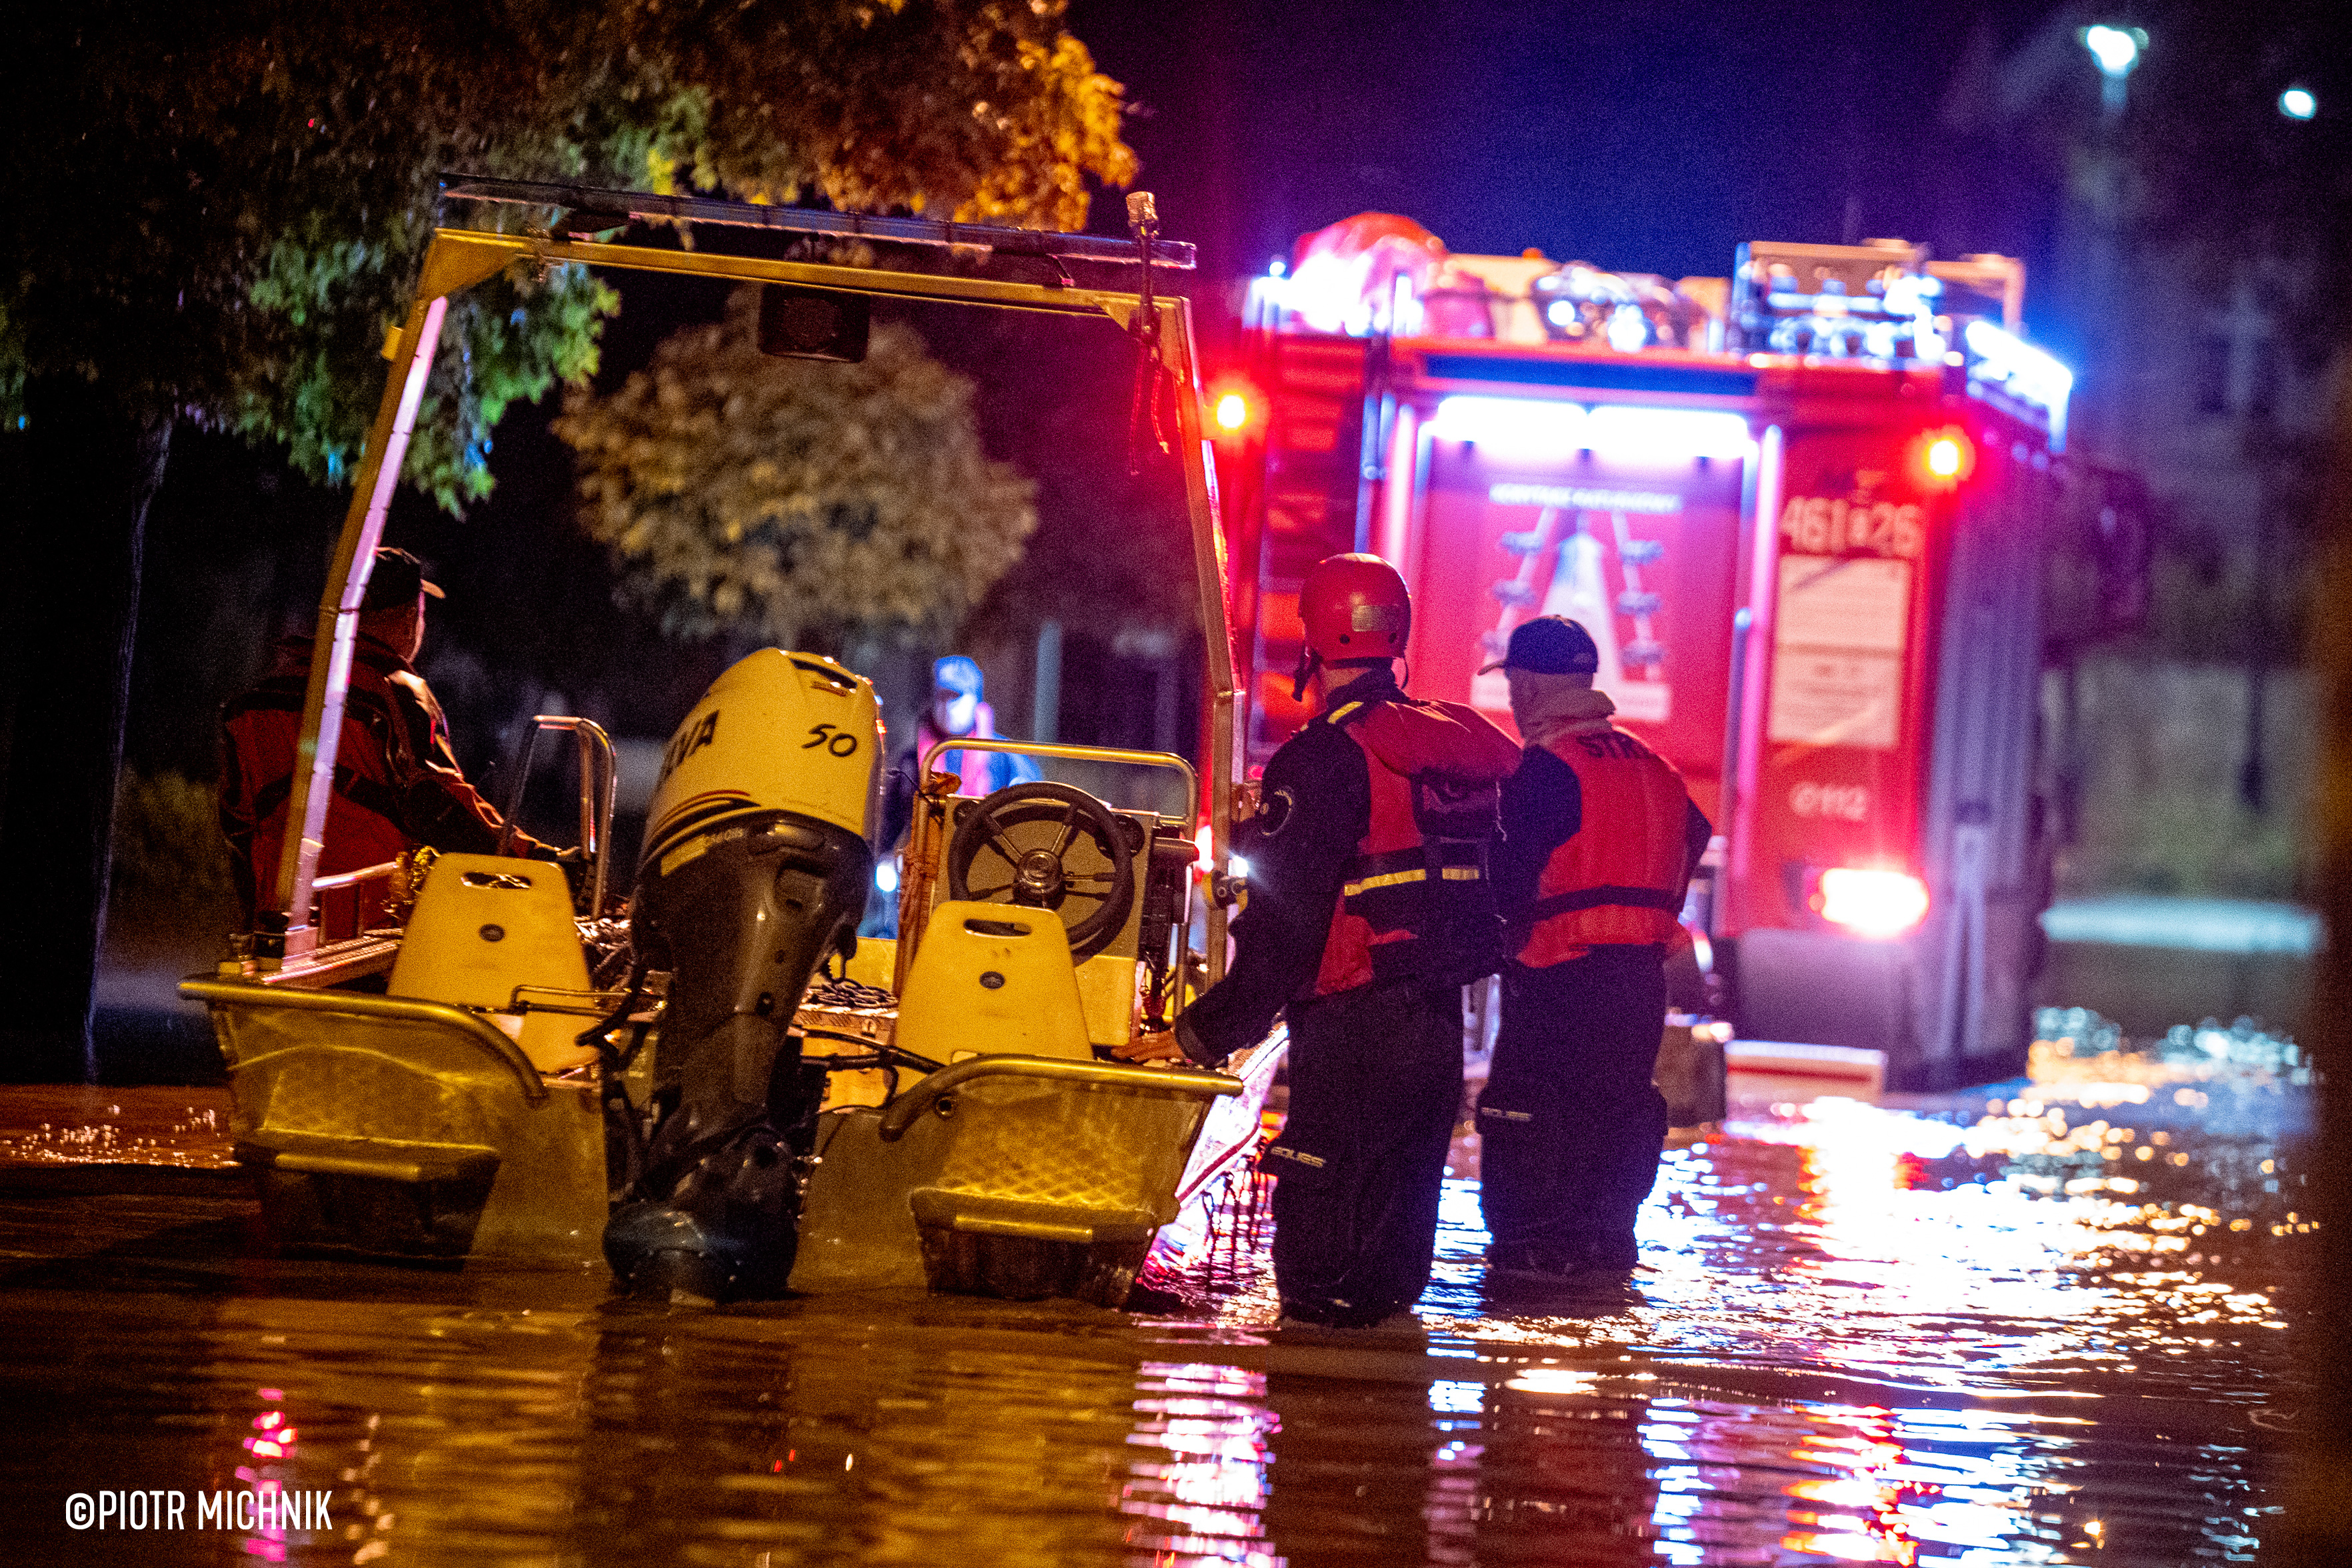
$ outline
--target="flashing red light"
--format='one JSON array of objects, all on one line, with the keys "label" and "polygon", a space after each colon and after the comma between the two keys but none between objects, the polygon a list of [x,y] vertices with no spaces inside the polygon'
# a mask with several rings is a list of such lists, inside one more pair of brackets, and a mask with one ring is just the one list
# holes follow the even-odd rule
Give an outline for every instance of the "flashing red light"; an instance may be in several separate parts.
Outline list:
[{"label": "flashing red light", "polygon": [[1265,405],[1255,387],[1236,377],[1223,377],[1210,387],[1208,396],[1209,434],[1221,443],[1231,443],[1249,438],[1264,426]]},{"label": "flashing red light", "polygon": [[1976,459],[1976,447],[1966,433],[1956,426],[1925,432],[1913,445],[1913,464],[1921,480],[1939,488],[1948,488],[1967,479],[1972,473]]}]

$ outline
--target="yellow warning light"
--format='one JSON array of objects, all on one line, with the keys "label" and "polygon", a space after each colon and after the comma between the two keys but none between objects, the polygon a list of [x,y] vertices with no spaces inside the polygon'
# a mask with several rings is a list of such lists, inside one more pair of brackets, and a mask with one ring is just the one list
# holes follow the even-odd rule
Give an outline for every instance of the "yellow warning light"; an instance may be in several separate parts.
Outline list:
[{"label": "yellow warning light", "polygon": [[1974,443],[1964,430],[1954,426],[1925,431],[1916,437],[1909,449],[1909,459],[1917,479],[1938,489],[1949,488],[1968,479],[1974,469],[1977,455]]},{"label": "yellow warning light", "polygon": [[1228,392],[1216,398],[1212,416],[1219,428],[1227,432],[1238,432],[1249,423],[1251,411],[1248,398],[1240,392]]}]

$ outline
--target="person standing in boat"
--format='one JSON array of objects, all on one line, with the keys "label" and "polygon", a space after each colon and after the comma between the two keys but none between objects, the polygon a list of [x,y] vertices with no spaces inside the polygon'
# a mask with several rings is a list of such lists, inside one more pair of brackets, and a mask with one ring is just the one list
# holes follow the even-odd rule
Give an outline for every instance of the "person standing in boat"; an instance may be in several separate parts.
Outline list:
[{"label": "person standing in boat", "polygon": [[[915,742],[899,755],[886,781],[881,847],[887,855],[910,823],[922,756],[942,742],[964,738],[996,739],[992,710],[984,699],[984,677],[978,662],[964,655],[949,655],[934,663],[932,700],[919,721]],[[933,765],[959,776],[958,795],[982,797],[1018,783],[1034,782],[1041,775],[1034,759],[1003,752],[957,749],[940,752]]]},{"label": "person standing in boat", "polygon": [[1495,893],[1517,945],[1503,973],[1501,1025],[1476,1119],[1481,1140],[1480,1202],[1489,1236],[1488,1268],[1497,1278],[1551,1282],[1580,1271],[1623,1273],[1637,1266],[1634,1217],[1654,1184],[1668,1124],[1665,1102],[1652,1082],[1667,1006],[1664,959],[1681,934],[1678,913],[1712,829],[1672,765],[1612,721],[1613,701],[1593,687],[1599,648],[1581,624],[1553,615],[1517,626],[1501,663],[1526,757],[1502,791],[1503,840],[1494,859]]},{"label": "person standing in boat", "polygon": [[1249,867],[1247,907],[1233,925],[1236,954],[1227,974],[1179,1018],[1172,1033],[1149,1036],[1117,1053],[1133,1061],[1181,1055],[1211,1068],[1265,1036],[1278,1012],[1286,1015],[1290,1038],[1288,1117],[1267,1161],[1276,1174],[1274,1265],[1286,1318],[1328,1326],[1368,1326],[1409,1309],[1429,1281],[1442,1182],[1462,1089],[1462,985],[1496,965],[1500,928],[1485,876],[1501,781],[1518,764],[1518,750],[1506,733],[1467,706],[1409,699],[1393,675],[1410,630],[1410,596],[1397,570],[1375,555],[1346,554],[1318,562],[1303,581],[1299,604],[1307,635],[1299,687],[1313,686],[1319,712],[1267,763],[1258,812],[1240,838]]},{"label": "person standing in boat", "polygon": [[[334,875],[378,865],[424,845],[446,852],[492,853],[500,837],[502,817],[466,780],[450,747],[446,720],[429,688],[412,665],[423,644],[426,600],[444,596],[408,551],[377,550],[360,616],[318,875]],[[248,930],[261,894],[277,881],[314,639],[298,635],[279,640],[261,680],[224,707],[220,821]],[[346,939],[389,918],[383,882],[325,893],[319,900],[321,942]],[[554,848],[517,832],[513,852],[543,858],[562,858]]]}]

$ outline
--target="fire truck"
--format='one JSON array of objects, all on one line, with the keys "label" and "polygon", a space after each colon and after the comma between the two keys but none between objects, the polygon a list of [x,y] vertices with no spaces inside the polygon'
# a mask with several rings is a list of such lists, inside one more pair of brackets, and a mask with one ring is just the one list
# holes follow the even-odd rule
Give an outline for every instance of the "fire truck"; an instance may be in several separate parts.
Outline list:
[{"label": "fire truck", "polygon": [[2002,1077],[2021,1064],[2051,876],[2039,763],[2042,552],[2058,506],[2071,373],[2021,335],[2022,265],[1995,255],[1941,261],[1909,243],[1741,245],[1730,278],[1665,279],[1523,257],[1455,256],[1410,220],[1372,213],[1304,237],[1290,262],[1248,285],[1234,358],[1207,392],[1233,570],[1241,754],[1255,768],[1307,716],[1291,691],[1302,636],[1296,595],[1305,567],[1333,552],[1373,551],[1400,567],[1416,597],[1407,678],[1416,694],[1468,702],[1509,725],[1503,676],[1479,673],[1525,618],[1566,614],[1592,632],[1619,721],[1678,766],[1717,834],[1684,914],[1714,999],[1746,1038],[1879,1048],[1893,1084],[1927,1088]]}]

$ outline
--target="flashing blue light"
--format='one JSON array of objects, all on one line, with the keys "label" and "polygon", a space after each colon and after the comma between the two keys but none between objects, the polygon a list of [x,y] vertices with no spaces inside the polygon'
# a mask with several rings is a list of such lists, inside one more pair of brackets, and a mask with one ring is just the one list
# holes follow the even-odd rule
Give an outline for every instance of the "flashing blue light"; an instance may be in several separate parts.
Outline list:
[{"label": "flashing blue light", "polygon": [[892,894],[898,890],[899,883],[899,871],[895,858],[885,858],[877,864],[874,875],[875,885],[879,891],[885,894]]},{"label": "flashing blue light", "polygon": [[1612,313],[1606,331],[1606,335],[1612,348],[1622,353],[1634,353],[1648,343],[1650,331],[1646,316],[1638,305],[1624,304],[1617,307]]},{"label": "flashing blue light", "polygon": [[1969,378],[2045,411],[2053,451],[2063,451],[2067,410],[2074,374],[2054,357],[1986,320],[1969,322],[1965,334],[1967,348],[1975,362],[1969,370]]},{"label": "flashing blue light", "polygon": [[2291,119],[2308,121],[2316,115],[2316,96],[2308,89],[2301,87],[2291,87],[2281,93],[2278,101],[2279,112]]},{"label": "flashing blue light", "polygon": [[1270,262],[1267,276],[1276,279],[1284,278],[1287,272],[1286,263],[1281,258],[1277,258]]}]

